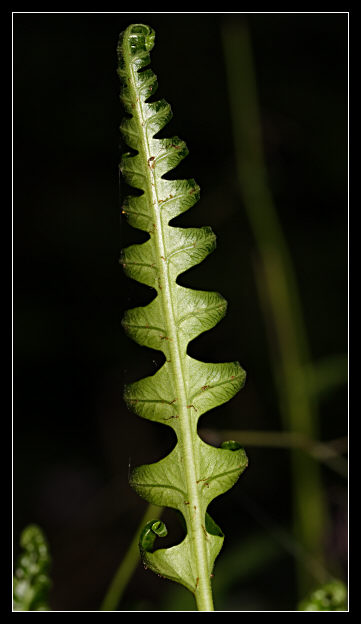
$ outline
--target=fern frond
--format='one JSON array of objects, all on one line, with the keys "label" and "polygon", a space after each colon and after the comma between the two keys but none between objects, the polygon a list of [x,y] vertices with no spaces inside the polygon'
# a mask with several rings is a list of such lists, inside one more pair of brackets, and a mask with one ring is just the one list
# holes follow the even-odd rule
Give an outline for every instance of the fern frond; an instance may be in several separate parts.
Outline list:
[{"label": "fern frond", "polygon": [[298,611],[347,611],[348,594],[346,585],[340,579],[333,579],[333,580],[321,586],[311,592],[298,606]]},{"label": "fern frond", "polygon": [[171,119],[172,113],[169,104],[163,100],[147,102],[157,89],[157,78],[148,66],[155,35],[153,29],[137,23],[128,27],[120,36],[118,47],[118,73],[121,80],[121,100],[127,114],[120,127],[124,140],[133,151],[122,155],[120,169],[127,184],[144,192],[139,196],[127,196],[121,209],[131,226],[149,233],[149,238],[145,243],[131,245],[122,252],[122,264],[128,276],[154,289],[158,293],[148,306],[131,309],[123,317],[124,330],[138,343],[163,352],[166,362],[156,374],[133,383],[125,388],[125,399],[130,408],[141,417],[170,426],[177,436],[177,444],[169,455],[157,463],[141,466],[132,471],[130,483],[139,495],[152,503],[177,509],[183,516],[188,530],[185,539],[173,548],[153,550],[154,539],[164,534],[162,523],[148,523],[141,546],[144,563],[159,574],[182,584],[195,594],[199,610],[213,610],[210,579],[215,559],[222,547],[223,533],[206,512],[209,502],[233,486],[247,465],[246,453],[236,443],[219,448],[208,445],[197,434],[197,421],[202,414],[232,398],[245,383],[245,373],[238,363],[203,363],[187,355],[188,344],[201,333],[214,327],[226,313],[226,301],[219,293],[191,290],[176,283],[180,274],[204,260],[215,247],[215,236],[210,227],[184,228],[169,226],[170,221],[193,206],[199,198],[200,189],[194,180],[167,180],[163,176],[177,166],[188,153],[185,143],[177,137],[162,139],[154,137]]},{"label": "fern frond", "polygon": [[45,611],[49,610],[48,601],[48,595],[51,584],[49,577],[50,558],[47,541],[41,529],[35,525],[29,525],[22,532],[20,538],[20,544],[23,550],[17,561],[14,573],[13,586],[13,607],[15,611]]}]

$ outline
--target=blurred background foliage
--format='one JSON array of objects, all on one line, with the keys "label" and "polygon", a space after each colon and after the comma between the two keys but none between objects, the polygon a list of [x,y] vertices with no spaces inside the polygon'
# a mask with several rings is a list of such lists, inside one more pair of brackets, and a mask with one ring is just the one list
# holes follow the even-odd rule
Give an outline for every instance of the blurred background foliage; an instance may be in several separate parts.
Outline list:
[{"label": "blurred background foliage", "polygon": [[[151,66],[159,78],[158,96],[170,101],[175,115],[166,132],[186,140],[191,155],[174,171],[174,177],[194,177],[202,189],[200,202],[181,218],[183,226],[211,225],[218,237],[218,249],[201,265],[180,278],[185,285],[222,292],[229,303],[228,315],[215,329],[198,337],[188,352],[205,361],[239,360],[248,373],[246,387],[228,404],[205,415],[199,423],[205,439],[216,444],[229,437],[222,431],[244,432],[244,443],[250,462],[247,470],[233,490],[211,503],[210,511],[227,536],[215,570],[214,587],[217,610],[294,610],[307,592],[334,577],[347,582],[347,471],[344,463],[347,450],[347,249],[347,14],[338,14],[34,14],[14,14],[14,556],[18,555],[18,537],[26,524],[38,523],[46,533],[52,557],[51,610],[98,610],[109,585],[132,540],[147,506],[128,486],[128,467],[159,460],[174,444],[171,432],[128,412],[122,399],[122,384],[153,373],[160,364],[159,355],[128,340],[119,324],[124,309],[146,303],[151,297],[147,288],[125,278],[118,263],[120,248],[143,237],[120,220],[121,187],[118,170],[121,142],[118,128],[122,116],[115,53],[119,32],[131,23],[143,22],[157,30]],[[291,350],[277,351],[277,305],[272,309],[262,266],[262,243],[255,233],[240,162],[248,163],[253,140],[262,150],[252,164],[264,167],[261,183],[277,219],[280,238],[268,241],[281,255],[286,275],[292,274],[292,287],[285,289],[296,337],[303,333],[302,374],[312,412],[299,411],[297,428],[290,420],[284,379]],[[191,594],[138,565],[124,590],[119,610],[183,610],[195,608]],[[182,533],[171,510],[162,515],[168,526],[167,544],[175,543]],[[311,500],[304,527],[298,525],[297,505]],[[318,482],[311,495],[302,467],[307,455],[307,466]],[[241,37],[248,44],[249,66],[240,52]],[[237,125],[246,113],[254,95],[249,124]],[[263,432],[283,432],[274,441]],[[246,432],[257,432],[258,438],[246,437]]]}]

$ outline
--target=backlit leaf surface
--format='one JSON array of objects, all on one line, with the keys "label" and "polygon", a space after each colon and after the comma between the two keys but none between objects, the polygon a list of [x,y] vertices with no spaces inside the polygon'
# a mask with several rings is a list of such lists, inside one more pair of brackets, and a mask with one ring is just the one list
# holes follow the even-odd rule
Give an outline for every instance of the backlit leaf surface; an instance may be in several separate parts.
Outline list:
[{"label": "backlit leaf surface", "polygon": [[132,226],[148,233],[150,238],[144,243],[132,245],[122,251],[122,264],[128,276],[154,289],[157,296],[146,306],[128,310],[123,317],[123,326],[128,335],[140,344],[163,352],[165,359],[163,366],[153,375],[133,383],[125,388],[125,401],[138,416],[172,427],[177,437],[177,444],[168,456],[156,463],[135,468],[131,474],[130,483],[140,496],[152,503],[177,509],[183,515],[187,531],[184,540],[176,546],[153,551],[154,539],[164,534],[158,521],[145,527],[140,543],[144,564],[159,574],[182,584],[195,594],[199,610],[211,610],[210,579],[214,562],[223,544],[223,533],[207,513],[207,506],[213,499],[233,486],[247,465],[246,453],[236,443],[217,449],[201,440],[197,432],[197,420],[205,412],[228,401],[238,392],[245,382],[245,373],[238,363],[203,363],[189,356],[187,350],[189,342],[218,323],[226,313],[226,301],[219,293],[187,289],[176,282],[180,274],[202,261],[216,248],[216,238],[210,227],[192,228],[172,227],[170,221],[193,206],[199,198],[200,189],[194,180],[167,180],[163,176],[176,167],[188,153],[185,143],[179,138],[154,138],[172,117],[170,105],[163,100],[149,101],[157,89],[157,78],[149,67],[151,50],[154,44],[154,31],[148,26],[137,24],[128,27],[120,36],[118,47],[118,72],[121,82],[121,99],[126,113],[120,128],[124,140],[131,150],[123,154],[120,169],[127,184],[143,192],[138,196],[128,195],[123,202],[122,211]]}]

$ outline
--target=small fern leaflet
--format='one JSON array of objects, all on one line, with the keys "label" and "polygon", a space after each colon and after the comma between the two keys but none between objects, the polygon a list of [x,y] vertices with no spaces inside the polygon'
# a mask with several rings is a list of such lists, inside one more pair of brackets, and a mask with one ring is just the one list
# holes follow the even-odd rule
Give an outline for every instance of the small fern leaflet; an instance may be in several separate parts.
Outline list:
[{"label": "small fern leaflet", "polygon": [[245,373],[238,363],[203,363],[189,356],[187,350],[189,342],[218,323],[226,313],[226,302],[219,293],[192,290],[177,284],[177,276],[200,262],[215,248],[215,236],[210,227],[184,228],[170,226],[169,222],[195,204],[199,197],[199,188],[194,180],[167,180],[163,176],[178,165],[188,153],[185,143],[179,138],[159,139],[153,137],[171,120],[171,108],[165,100],[146,102],[157,89],[157,78],[149,66],[155,35],[153,29],[141,24],[130,25],[120,36],[118,47],[118,72],[121,82],[121,98],[126,114],[120,127],[125,142],[134,151],[123,153],[120,169],[127,184],[144,192],[140,196],[126,196],[122,209],[131,226],[149,233],[149,238],[145,243],[131,245],[122,251],[122,264],[128,276],[154,289],[158,293],[149,305],[126,311],[123,320],[124,330],[139,344],[162,351],[166,361],[156,374],[131,384],[125,388],[125,399],[130,408],[141,417],[170,426],[177,436],[177,444],[168,456],[154,464],[140,466],[132,471],[130,484],[142,498],[157,505],[175,508],[183,515],[187,531],[185,539],[178,545],[165,549],[152,550],[156,537],[167,534],[162,522],[147,523],[139,545],[145,565],[160,575],[181,583],[194,593],[199,610],[213,611],[211,584],[210,579],[214,562],[223,544],[223,533],[205,510],[212,500],[232,487],[248,464],[245,452],[235,443],[224,443],[223,448],[216,448],[207,444],[197,435],[197,421],[202,414],[232,398],[244,384]]},{"label": "small fern leaflet", "polygon": [[36,525],[28,525],[22,532],[20,538],[20,543],[22,550],[17,560],[14,573],[13,582],[13,605],[14,611],[49,611],[49,593],[51,586],[51,582],[49,576],[49,572],[51,560],[47,541],[41,528]]}]

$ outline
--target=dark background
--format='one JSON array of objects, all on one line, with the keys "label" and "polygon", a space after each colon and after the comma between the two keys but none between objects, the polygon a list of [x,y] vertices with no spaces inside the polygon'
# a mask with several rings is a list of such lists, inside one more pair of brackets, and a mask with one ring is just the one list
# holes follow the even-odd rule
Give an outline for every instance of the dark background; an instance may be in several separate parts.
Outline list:
[{"label": "dark background", "polygon": [[[157,32],[151,63],[160,83],[158,94],[171,103],[174,115],[168,131],[186,140],[191,155],[177,168],[177,177],[194,177],[202,189],[201,200],[184,218],[185,225],[210,225],[219,238],[216,252],[183,279],[188,285],[221,292],[230,304],[226,318],[214,329],[193,342],[191,354],[205,361],[239,360],[248,373],[247,386],[228,404],[206,415],[201,423],[211,428],[280,430],[281,425],[264,324],[254,280],[252,256],[255,245],[238,191],[230,112],[221,37],[222,14],[27,14],[14,14],[14,340],[14,554],[21,529],[31,521],[40,524],[48,537],[53,560],[51,605],[53,610],[96,610],[145,510],[145,503],[128,487],[128,467],[158,460],[170,450],[174,439],[166,429],[129,413],[122,399],[123,384],[156,371],[160,355],[131,342],[119,324],[124,310],[150,300],[148,289],[124,277],[119,262],[120,248],[143,237],[120,220],[119,176],[121,111],[116,63],[118,33],[135,21],[151,25]],[[270,186],[295,266],[313,359],[347,352],[347,14],[243,14],[231,18],[247,20],[252,38]],[[231,552],[233,541],[268,532],[270,524],[291,530],[291,482],[288,450],[249,448],[250,466],[235,488],[212,503],[212,514],[227,535],[223,555]],[[293,556],[276,540],[277,556],[234,584],[225,608],[240,610],[294,610],[297,598]],[[166,595],[174,585],[139,567],[126,592],[120,610],[168,609]],[[333,553],[346,576],[346,481],[326,468],[322,472],[332,521]],[[323,399],[320,411],[322,440],[347,435],[347,397],[345,384]],[[176,542],[177,529],[170,512],[166,517]]]}]

